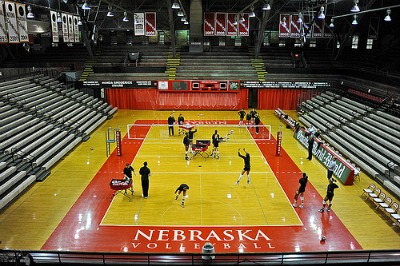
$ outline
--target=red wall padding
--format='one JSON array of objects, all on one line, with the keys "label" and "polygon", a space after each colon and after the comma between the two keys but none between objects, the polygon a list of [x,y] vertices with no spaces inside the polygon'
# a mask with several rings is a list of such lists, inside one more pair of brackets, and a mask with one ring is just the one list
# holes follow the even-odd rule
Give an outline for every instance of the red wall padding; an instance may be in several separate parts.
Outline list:
[{"label": "red wall padding", "polygon": [[275,89],[258,89],[258,109],[265,110],[273,110],[277,108],[281,108],[283,110],[296,110],[296,107],[298,95],[302,94],[304,92],[308,91],[308,89],[288,89],[279,88]]},{"label": "red wall padding", "polygon": [[112,89],[106,89],[105,91],[107,102],[113,106],[120,109],[167,110],[175,109],[188,110],[194,110],[198,109],[205,110],[237,110],[242,108],[247,109],[248,107],[248,89],[242,89],[237,92],[161,92],[156,89]]}]

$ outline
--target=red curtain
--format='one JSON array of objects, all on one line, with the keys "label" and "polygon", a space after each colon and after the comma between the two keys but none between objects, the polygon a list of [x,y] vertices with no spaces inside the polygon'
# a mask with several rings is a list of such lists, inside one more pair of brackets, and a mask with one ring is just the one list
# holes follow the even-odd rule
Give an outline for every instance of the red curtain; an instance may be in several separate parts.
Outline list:
[{"label": "red curtain", "polygon": [[295,110],[296,108],[298,95],[302,94],[304,92],[309,91],[306,89],[284,89],[278,88],[280,89],[258,89],[258,109],[265,110],[273,110],[277,108],[281,108],[283,110]]},{"label": "red curtain", "polygon": [[169,110],[173,109],[190,110],[202,109],[200,110],[237,110],[242,108],[247,109],[248,107],[248,89],[241,89],[237,92],[161,92],[156,89],[114,89],[106,89],[105,91],[107,102],[113,106],[123,109]]}]

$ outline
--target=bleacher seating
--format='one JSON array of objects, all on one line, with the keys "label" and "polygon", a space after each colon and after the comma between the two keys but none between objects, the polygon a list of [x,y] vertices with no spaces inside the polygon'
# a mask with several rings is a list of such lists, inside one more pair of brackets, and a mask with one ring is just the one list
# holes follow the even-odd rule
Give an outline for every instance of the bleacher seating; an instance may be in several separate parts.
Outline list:
[{"label": "bleacher seating", "polygon": [[35,181],[40,181],[49,175],[52,166],[61,159],[79,143],[88,139],[91,132],[107,119],[112,117],[116,109],[104,102],[89,96],[73,88],[67,88],[51,77],[41,74],[35,74],[30,76],[0,83],[0,122],[2,126],[0,132],[0,210],[20,194]]}]

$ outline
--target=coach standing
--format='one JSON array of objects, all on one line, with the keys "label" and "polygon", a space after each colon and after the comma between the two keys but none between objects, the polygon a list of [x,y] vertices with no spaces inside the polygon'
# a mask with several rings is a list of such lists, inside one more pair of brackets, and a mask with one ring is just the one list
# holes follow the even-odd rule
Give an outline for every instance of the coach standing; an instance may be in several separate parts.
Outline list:
[{"label": "coach standing", "polygon": [[144,166],[140,168],[139,173],[141,176],[142,190],[143,194],[143,198],[148,198],[149,182],[150,170],[147,166],[147,162],[144,162],[143,164]]}]

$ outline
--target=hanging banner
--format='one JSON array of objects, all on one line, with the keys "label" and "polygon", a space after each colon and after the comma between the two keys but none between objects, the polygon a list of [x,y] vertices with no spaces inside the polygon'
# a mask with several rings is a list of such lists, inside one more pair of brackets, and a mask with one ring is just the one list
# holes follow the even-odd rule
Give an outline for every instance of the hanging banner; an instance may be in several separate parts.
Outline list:
[{"label": "hanging banner", "polygon": [[227,36],[237,36],[237,33],[238,27],[235,23],[237,16],[237,14],[233,13],[229,13],[227,16]]},{"label": "hanging banner", "polygon": [[288,14],[280,14],[280,18],[279,33],[279,37],[282,38],[286,38],[290,37],[290,30],[291,16]]},{"label": "hanging banner", "polygon": [[300,33],[302,25],[302,22],[299,21],[299,17],[297,14],[293,14],[292,16],[291,14],[290,25],[290,37],[293,38],[300,38],[301,34]]},{"label": "hanging banner", "polygon": [[216,13],[215,26],[215,32],[216,36],[226,36],[227,30],[227,14],[225,13]]},{"label": "hanging banner", "polygon": [[145,27],[144,22],[144,13],[134,13],[134,32],[135,36],[143,36],[145,35],[144,28]]},{"label": "hanging banner", "polygon": [[15,6],[14,2],[5,1],[6,21],[7,21],[8,35],[9,43],[19,43],[19,38],[17,22],[16,17]]},{"label": "hanging banner", "polygon": [[249,36],[249,18],[247,13],[245,14],[243,14],[244,21],[240,21],[239,19],[239,26],[238,30],[239,32],[239,36]]},{"label": "hanging banner", "polygon": [[6,28],[5,17],[3,1],[0,1],[0,43],[8,43],[8,34]]},{"label": "hanging banner", "polygon": [[279,156],[280,156],[281,152],[282,140],[282,126],[280,126],[280,131],[277,132],[277,140],[276,155]]},{"label": "hanging banner", "polygon": [[68,41],[69,43],[69,39],[68,24],[68,15],[64,13],[61,13],[62,21],[62,26],[63,42],[67,43]]},{"label": "hanging banner", "polygon": [[324,19],[324,24],[323,37],[326,38],[332,38],[334,36],[333,33],[333,29],[329,27],[330,22],[331,24],[332,18],[331,16],[326,16],[325,21]]},{"label": "hanging banner", "polygon": [[69,15],[67,16],[68,20],[68,30],[69,42],[73,43],[74,42],[75,42],[74,28],[73,19],[73,15]]},{"label": "hanging banner", "polygon": [[156,12],[146,12],[145,15],[145,32],[146,36],[156,36],[157,32],[156,25]]},{"label": "hanging banner", "polygon": [[379,17],[370,17],[369,23],[368,34],[368,39],[378,40],[378,36],[380,21]]},{"label": "hanging banner", "polygon": [[80,41],[80,35],[78,22],[79,20],[79,16],[73,16],[73,20],[74,34],[74,41],[75,43],[79,43]]},{"label": "hanging banner", "polygon": [[304,15],[303,17],[303,21],[304,33],[306,38],[311,38],[313,30],[313,16],[308,15]]},{"label": "hanging banner", "polygon": [[116,138],[117,152],[117,156],[122,156],[122,147],[121,136],[121,132],[118,128],[118,130],[116,130]]},{"label": "hanging banner", "polygon": [[215,13],[207,12],[205,12],[204,15],[204,36],[215,36]]},{"label": "hanging banner", "polygon": [[322,38],[324,35],[324,29],[325,19],[316,19],[314,25],[313,24],[312,38]]},{"label": "hanging banner", "polygon": [[18,30],[20,42],[23,43],[29,42],[28,32],[27,28],[27,24],[25,4],[16,3],[17,18]]},{"label": "hanging banner", "polygon": [[59,41],[58,27],[57,18],[57,12],[53,11],[50,11],[51,26],[52,38],[52,42],[54,43],[58,43]]}]

